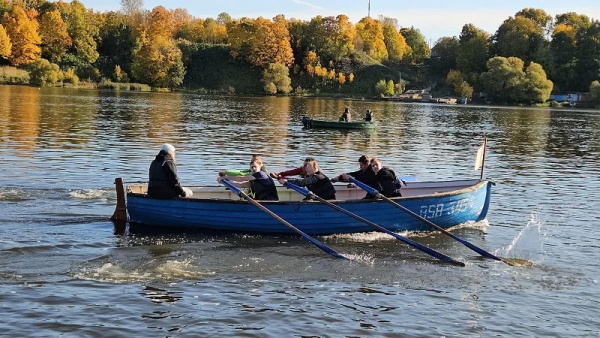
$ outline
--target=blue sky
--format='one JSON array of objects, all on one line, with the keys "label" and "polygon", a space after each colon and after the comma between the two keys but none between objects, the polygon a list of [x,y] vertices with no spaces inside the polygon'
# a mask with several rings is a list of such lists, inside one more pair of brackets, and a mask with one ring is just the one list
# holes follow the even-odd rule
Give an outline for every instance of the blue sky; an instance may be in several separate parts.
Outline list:
[{"label": "blue sky", "polygon": [[[402,27],[416,27],[425,35],[427,40],[433,43],[442,36],[458,36],[464,24],[470,23],[493,34],[502,22],[520,10],[528,7],[542,9],[552,16],[568,12],[574,12],[586,15],[593,19],[600,20],[600,0],[585,0],[561,1],[553,0],[537,1],[493,0],[483,1],[467,0],[447,1],[435,0],[423,1],[371,0],[371,17],[377,18],[381,15],[397,19]],[[169,9],[184,8],[192,15],[199,18],[216,18],[219,13],[226,12],[234,18],[247,17],[254,18],[259,17],[272,18],[278,14],[284,14],[286,18],[294,18],[308,20],[318,15],[326,16],[346,14],[354,24],[368,14],[368,0],[263,0],[259,1],[245,0],[219,0],[215,1],[197,0],[144,0],[144,9],[151,9],[160,5]],[[79,0],[88,8],[101,12],[120,10],[120,0]]]}]

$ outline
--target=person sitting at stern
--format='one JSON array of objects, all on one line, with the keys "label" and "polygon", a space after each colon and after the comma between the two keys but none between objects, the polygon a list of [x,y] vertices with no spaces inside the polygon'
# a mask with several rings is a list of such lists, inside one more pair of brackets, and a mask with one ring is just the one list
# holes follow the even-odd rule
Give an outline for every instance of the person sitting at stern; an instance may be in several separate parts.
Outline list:
[{"label": "person sitting at stern", "polygon": [[158,154],[152,162],[149,169],[148,196],[161,199],[170,199],[178,197],[187,197],[192,196],[192,190],[182,187],[179,181],[175,160],[175,147],[170,144],[163,144]]}]

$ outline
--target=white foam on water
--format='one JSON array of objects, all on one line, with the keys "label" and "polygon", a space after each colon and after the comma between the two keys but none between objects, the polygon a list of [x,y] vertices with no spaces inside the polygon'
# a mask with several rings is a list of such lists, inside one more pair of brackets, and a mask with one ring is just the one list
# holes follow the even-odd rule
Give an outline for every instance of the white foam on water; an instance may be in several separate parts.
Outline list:
[{"label": "white foam on water", "polygon": [[533,213],[530,220],[526,225],[507,247],[498,249],[495,254],[502,257],[516,258],[530,261],[538,263],[542,262],[544,257],[543,240],[544,235],[541,232],[541,228],[544,222],[540,221],[537,213]]},{"label": "white foam on water", "polygon": [[79,190],[74,190],[69,192],[69,196],[73,198],[80,199],[84,199],[88,200],[93,199],[99,199],[108,197],[108,193],[110,193],[106,190],[98,189],[81,189]]},{"label": "white foam on water", "polygon": [[119,283],[128,283],[166,281],[189,279],[200,279],[209,276],[214,276],[214,272],[203,270],[193,265],[190,261],[185,260],[183,261],[167,261],[154,267],[145,267],[142,269],[136,269],[130,270],[112,263],[106,263],[101,266],[94,268],[85,268],[75,275],[76,278],[106,282]]},{"label": "white foam on water", "polygon": [[26,200],[30,199],[30,197],[24,190],[18,189],[8,188],[10,189],[0,189],[0,201],[19,201]]}]

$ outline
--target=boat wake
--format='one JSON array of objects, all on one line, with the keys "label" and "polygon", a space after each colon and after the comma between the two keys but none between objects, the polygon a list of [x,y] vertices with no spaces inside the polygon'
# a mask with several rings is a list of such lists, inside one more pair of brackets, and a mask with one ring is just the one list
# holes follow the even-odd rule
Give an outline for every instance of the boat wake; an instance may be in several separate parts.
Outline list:
[{"label": "boat wake", "polygon": [[216,274],[213,272],[199,269],[191,262],[187,260],[179,261],[168,260],[154,266],[151,264],[132,269],[112,263],[106,263],[97,267],[85,267],[74,276],[79,279],[114,283],[128,283],[151,282],[167,282],[176,280],[201,279]]}]

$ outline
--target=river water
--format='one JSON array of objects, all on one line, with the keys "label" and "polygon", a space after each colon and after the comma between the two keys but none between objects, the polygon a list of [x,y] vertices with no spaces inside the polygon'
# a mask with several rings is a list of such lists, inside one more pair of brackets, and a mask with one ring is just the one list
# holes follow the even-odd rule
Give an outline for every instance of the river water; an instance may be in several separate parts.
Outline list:
[{"label": "river water", "polygon": [[[600,111],[434,105],[305,98],[234,97],[171,93],[141,93],[0,86],[0,315],[0,332],[7,336],[133,336],[358,337],[363,336],[450,337],[529,336],[600,337],[599,235],[600,183]],[[402,234],[466,263],[464,268],[446,265],[384,234],[317,237],[336,251],[358,258],[362,262],[335,260],[299,237],[145,231],[115,228],[109,220],[116,202],[113,181],[120,176],[128,183],[146,181],[148,167],[163,142],[176,146],[179,175],[184,185],[214,184],[218,169],[247,167],[250,153],[262,153],[271,172],[296,167],[307,156],[315,157],[329,176],[356,169],[356,159],[364,153],[379,157],[402,175],[414,174],[421,180],[444,180],[480,177],[472,166],[484,134],[488,139],[485,177],[495,182],[487,221],[460,226],[452,233],[499,256],[523,259],[529,264],[512,266],[483,258],[443,234]],[[348,104],[355,119],[371,108],[379,125],[375,131],[302,130],[301,116],[335,119]]]}]

